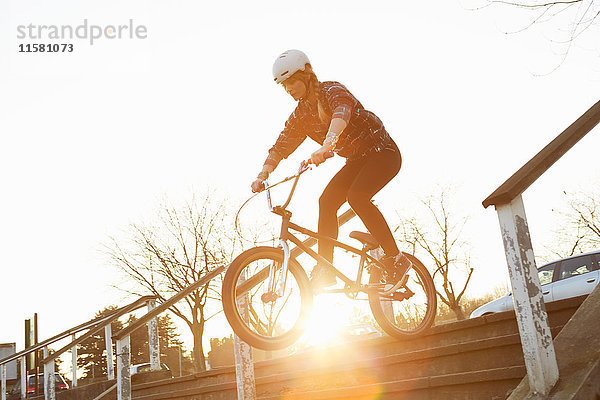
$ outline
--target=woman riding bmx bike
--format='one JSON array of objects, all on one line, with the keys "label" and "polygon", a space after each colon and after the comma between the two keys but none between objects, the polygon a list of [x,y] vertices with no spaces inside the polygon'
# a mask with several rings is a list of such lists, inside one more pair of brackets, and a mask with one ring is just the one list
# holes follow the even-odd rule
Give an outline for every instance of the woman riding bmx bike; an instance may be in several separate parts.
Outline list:
[{"label": "woman riding bmx bike", "polygon": [[[254,192],[262,191],[263,183],[283,158],[287,158],[308,136],[322,146],[311,154],[311,161],[316,165],[324,163],[326,154],[332,151],[347,159],[346,163],[329,182],[319,199],[318,233],[336,239],[338,234],[337,210],[347,201],[369,231],[379,243],[385,254],[381,261],[386,265],[389,281],[399,281],[411,265],[411,261],[399,251],[388,224],[381,213],[371,200],[399,171],[401,166],[401,155],[397,146],[386,130],[380,119],[373,113],[365,109],[343,84],[333,81],[319,82],[306,55],[298,50],[288,50],[278,57],[273,66],[274,81],[282,85],[298,104],[275,143],[270,149],[261,171],[251,186]],[[335,274],[325,265],[317,264],[311,274],[311,281],[315,287],[326,287],[336,284]],[[318,243],[318,253],[331,263],[333,259],[333,245],[325,240]]]},{"label": "woman riding bmx bike", "polygon": [[[267,350],[281,349],[294,343],[302,333],[307,316],[311,308],[314,291],[345,294],[352,299],[359,299],[359,295],[366,294],[374,317],[384,331],[393,336],[402,337],[418,335],[434,323],[436,308],[435,288],[427,268],[412,255],[401,253],[383,216],[370,199],[400,171],[401,153],[377,116],[368,110],[339,82],[318,82],[306,54],[296,50],[289,50],[280,55],[273,66],[274,77],[298,103],[269,154],[258,177],[252,184],[253,193],[267,189],[269,210],[282,217],[279,248],[255,247],[240,254],[229,266],[224,278],[222,296],[224,312],[235,333],[243,340],[255,347]],[[334,151],[348,161],[328,184],[319,200],[318,234],[291,222],[291,212],[286,210],[301,174],[309,169],[309,164],[321,165]],[[297,174],[273,185],[265,184],[269,174],[304,141],[307,136],[321,145],[301,166]],[[337,241],[338,229],[337,211],[347,201],[371,233],[353,232],[349,235],[364,244],[362,250]],[[349,278],[332,264],[335,246],[360,256],[356,279]],[[293,243],[317,262],[309,281],[303,268],[290,251],[288,241]],[[292,179],[294,183],[287,200],[282,206],[272,206],[269,189]],[[318,255],[289,231],[297,231],[318,240]],[[381,246],[385,255],[379,260],[369,252]],[[343,289],[323,290],[337,282],[338,277],[345,285]],[[362,273],[365,268],[369,274],[369,283],[362,283]]]}]

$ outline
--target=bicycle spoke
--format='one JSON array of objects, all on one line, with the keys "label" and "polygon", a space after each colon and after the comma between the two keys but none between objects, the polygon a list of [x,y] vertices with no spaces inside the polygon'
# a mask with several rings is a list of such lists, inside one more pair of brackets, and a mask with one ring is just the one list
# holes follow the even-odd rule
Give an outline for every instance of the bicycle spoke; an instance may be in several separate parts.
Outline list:
[{"label": "bicycle spoke", "polygon": [[258,285],[260,285],[266,278],[268,280],[270,267],[265,267],[254,274],[244,282],[238,285],[236,289],[236,296],[239,298]]},{"label": "bicycle spoke", "polygon": [[[238,300],[247,294],[249,306],[249,326],[253,332],[264,337],[275,337],[281,332],[287,332],[299,318],[300,310],[300,293],[295,279],[289,271],[285,291],[283,297],[276,297],[273,293],[277,288],[282,278],[282,263],[271,260],[261,259],[251,263],[244,268],[243,272],[248,278],[237,286],[236,295]],[[273,267],[275,268],[272,285],[273,290],[269,291],[270,272]],[[265,301],[264,294],[269,295]]]}]

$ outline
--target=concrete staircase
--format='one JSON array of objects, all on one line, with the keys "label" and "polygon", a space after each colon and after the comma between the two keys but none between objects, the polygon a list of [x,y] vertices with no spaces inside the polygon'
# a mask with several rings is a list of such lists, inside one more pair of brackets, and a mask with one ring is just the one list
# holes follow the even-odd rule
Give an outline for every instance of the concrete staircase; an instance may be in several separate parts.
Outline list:
[{"label": "concrete staircase", "polygon": [[[349,343],[328,349],[303,352],[289,357],[257,362],[255,368],[257,396],[261,399],[365,399],[382,398],[463,400],[468,399],[505,399],[526,374],[514,311],[479,318],[437,326],[421,337],[402,341],[386,337]],[[236,399],[235,368],[231,366],[183,377],[133,385],[134,400],[177,400]],[[557,335],[585,298],[579,297],[546,305],[553,335]]]}]

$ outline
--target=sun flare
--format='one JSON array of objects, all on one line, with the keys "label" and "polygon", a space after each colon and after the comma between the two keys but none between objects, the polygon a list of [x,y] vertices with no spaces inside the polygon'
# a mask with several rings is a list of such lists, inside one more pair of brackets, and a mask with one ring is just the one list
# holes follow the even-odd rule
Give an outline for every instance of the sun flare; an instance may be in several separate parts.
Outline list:
[{"label": "sun flare", "polygon": [[339,302],[339,300],[328,296],[320,296],[315,298],[315,303],[312,313],[307,322],[305,333],[300,339],[300,343],[305,347],[323,347],[335,344],[341,337],[341,332],[347,324],[351,307]]}]

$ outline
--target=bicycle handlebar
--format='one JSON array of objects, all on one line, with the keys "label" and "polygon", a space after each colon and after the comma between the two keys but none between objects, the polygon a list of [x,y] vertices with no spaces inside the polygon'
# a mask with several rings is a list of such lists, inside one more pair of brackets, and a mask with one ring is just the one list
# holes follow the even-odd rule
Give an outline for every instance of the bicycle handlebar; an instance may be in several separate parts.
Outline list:
[{"label": "bicycle handlebar", "polygon": [[[265,185],[265,182],[263,182],[263,187],[267,192],[267,197],[269,210],[273,212],[273,208],[270,196],[270,189],[280,184],[288,181],[294,179],[294,182],[291,189],[287,199],[283,205],[279,208],[285,209],[289,204],[293,195],[298,181],[301,174],[305,172],[310,169],[310,165],[313,164],[312,159],[308,159],[301,162],[298,172],[294,175],[288,177],[272,185]],[[334,155],[333,151],[329,151],[324,154],[324,158],[327,159],[332,158]],[[319,164],[314,164],[317,166]]]},{"label": "bicycle handlebar", "polygon": [[[324,159],[326,160],[333,157],[334,156],[334,152],[330,150],[325,153],[324,154]],[[306,165],[314,164],[311,157],[308,159],[302,162],[305,166]],[[318,164],[316,164],[314,165],[318,166]]]},{"label": "bicycle handlebar", "polygon": [[[273,208],[270,196],[270,189],[278,185],[286,182],[290,180],[295,179],[294,183],[287,200],[281,208],[285,209],[291,200],[293,194],[300,175],[310,169],[311,160],[302,161],[297,174],[288,177],[274,184],[270,185],[266,181],[262,182],[262,187],[260,191],[256,193],[246,200],[238,210],[236,214],[235,221],[235,229],[239,236],[248,241],[252,243],[252,240],[245,239],[241,233],[239,229],[239,225],[238,218],[241,211],[248,202],[258,195],[263,191],[267,190],[267,197],[269,210],[273,212]],[[330,151],[324,154],[325,160],[333,157],[334,153]]]}]

